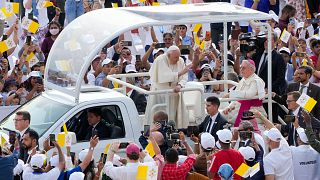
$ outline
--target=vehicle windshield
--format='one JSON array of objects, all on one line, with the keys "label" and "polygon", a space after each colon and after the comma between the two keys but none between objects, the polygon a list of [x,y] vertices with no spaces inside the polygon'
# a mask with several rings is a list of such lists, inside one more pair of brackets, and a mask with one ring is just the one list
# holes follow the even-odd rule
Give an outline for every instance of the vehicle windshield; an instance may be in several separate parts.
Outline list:
[{"label": "vehicle windshield", "polygon": [[10,115],[4,119],[1,123],[1,127],[5,129],[6,130],[15,130],[14,122],[13,120],[15,116],[15,112],[20,111],[27,111],[30,113],[31,117],[31,123],[30,127],[36,131],[39,135],[40,136],[50,127],[62,116],[72,108],[72,106],[60,103],[52,100],[41,95],[40,95],[27,103],[20,107]]}]

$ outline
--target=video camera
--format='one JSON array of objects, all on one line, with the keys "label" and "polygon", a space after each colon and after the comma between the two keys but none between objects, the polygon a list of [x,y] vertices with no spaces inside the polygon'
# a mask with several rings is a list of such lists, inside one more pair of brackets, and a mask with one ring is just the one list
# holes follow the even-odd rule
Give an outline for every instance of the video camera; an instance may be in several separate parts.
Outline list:
[{"label": "video camera", "polygon": [[260,35],[256,36],[251,33],[243,33],[239,35],[240,45],[240,51],[241,53],[245,53],[253,51],[259,49],[264,49],[264,43],[266,40],[265,36],[264,35]]},{"label": "video camera", "polygon": [[175,129],[175,121],[171,120],[169,120],[166,124],[162,124],[162,126],[164,129],[166,133],[166,135],[165,140],[168,146],[168,147],[172,148],[171,147],[176,144],[180,146],[181,145],[179,132],[177,131],[179,130]]}]

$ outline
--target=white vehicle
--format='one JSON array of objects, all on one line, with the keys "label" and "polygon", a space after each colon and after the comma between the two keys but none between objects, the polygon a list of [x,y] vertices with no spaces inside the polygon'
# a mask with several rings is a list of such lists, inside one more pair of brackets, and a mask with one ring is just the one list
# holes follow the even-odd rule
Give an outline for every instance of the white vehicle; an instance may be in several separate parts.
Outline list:
[{"label": "white vehicle", "polygon": [[[106,144],[116,141],[126,142],[130,141],[138,143],[138,138],[143,127],[137,111],[132,100],[124,95],[116,91],[100,87],[88,87],[82,86],[83,82],[83,78],[90,65],[93,58],[102,48],[106,44],[116,37],[127,31],[143,26],[153,26],[167,24],[189,24],[219,22],[224,22],[225,27],[227,22],[238,21],[261,20],[270,19],[269,15],[261,12],[227,3],[205,3],[201,4],[173,5],[164,6],[150,7],[110,8],[96,10],[85,14],[76,19],[65,28],[58,37],[53,46],[49,55],[47,63],[44,82],[45,86],[45,92],[17,109],[5,118],[1,123],[0,127],[4,130],[14,130],[13,119],[16,111],[25,110],[31,112],[31,128],[36,130],[40,136],[40,147],[44,139],[49,137],[49,134],[57,134],[63,131],[62,127],[65,122],[70,127],[69,131],[75,132],[78,142],[72,145],[72,151],[78,152],[89,146],[88,141],[83,140],[83,135],[87,133],[86,114],[87,109],[93,107],[101,107],[103,112],[103,119],[109,123],[113,124],[114,137],[109,139],[101,139],[95,151],[96,160],[104,149]],[[227,61],[227,48],[225,43],[225,65]],[[227,41],[227,32],[225,28],[224,34],[225,42]],[[203,116],[205,115],[203,106],[196,105],[202,108]],[[269,49],[269,58],[271,58],[270,47]],[[172,92],[171,89],[162,93]],[[269,35],[270,39],[270,28],[268,25]],[[267,67],[271,70],[271,63]],[[190,89],[185,88],[185,91],[190,91]],[[148,92],[148,94],[155,93],[157,92]],[[226,65],[224,70],[227,71]],[[267,89],[271,90],[271,86]]]}]

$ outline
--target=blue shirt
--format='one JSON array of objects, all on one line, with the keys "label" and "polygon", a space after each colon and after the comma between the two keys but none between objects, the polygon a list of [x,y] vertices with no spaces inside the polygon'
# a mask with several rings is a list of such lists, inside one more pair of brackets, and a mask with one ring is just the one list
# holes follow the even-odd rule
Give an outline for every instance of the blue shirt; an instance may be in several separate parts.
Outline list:
[{"label": "blue shirt", "polygon": [[78,166],[72,169],[67,171],[63,171],[61,172],[59,178],[58,176],[58,180],[64,180],[65,178],[64,177],[66,176],[66,179],[69,179],[70,175],[75,172],[82,172],[82,170],[80,166]]},{"label": "blue shirt", "polygon": [[19,155],[19,152],[15,150],[12,152],[14,153],[9,156],[4,157],[0,157],[0,170],[1,168],[0,175],[0,179],[9,179],[9,180],[13,179],[13,170],[14,168],[17,164],[18,159]]}]

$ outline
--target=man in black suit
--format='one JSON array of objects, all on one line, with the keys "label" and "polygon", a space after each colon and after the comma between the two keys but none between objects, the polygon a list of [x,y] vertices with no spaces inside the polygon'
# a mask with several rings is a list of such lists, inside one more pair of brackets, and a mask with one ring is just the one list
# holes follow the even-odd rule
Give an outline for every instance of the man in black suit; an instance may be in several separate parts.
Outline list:
[{"label": "man in black suit", "polygon": [[31,117],[29,112],[25,111],[17,111],[14,120],[15,129],[18,131],[17,137],[19,141],[20,150],[19,159],[23,160],[27,158],[25,157],[28,156],[28,155],[25,150],[25,149],[22,144],[22,139],[25,133],[26,135],[30,129],[30,121]]},{"label": "man in black suit", "polygon": [[[306,125],[303,119],[302,114],[303,108],[300,107],[296,102],[299,98],[301,96],[300,92],[296,91],[292,91],[287,94],[287,99],[286,101],[288,106],[289,112],[290,115],[294,115],[296,118],[295,122],[285,122],[288,124],[284,125],[277,125],[277,126],[281,131],[281,132],[284,136],[288,136],[288,144],[291,145],[297,145],[297,136],[296,127],[300,126],[298,127],[306,128]],[[312,127],[315,132],[319,132],[320,128],[320,121],[311,115],[311,119]]]},{"label": "man in black suit", "polygon": [[[288,93],[294,91],[299,91],[301,94],[304,93],[311,97],[317,101],[318,101],[320,100],[320,87],[314,84],[309,82],[309,80],[312,75],[312,70],[310,67],[306,66],[302,66],[297,69],[297,78],[298,82],[289,84],[289,85],[286,91]],[[287,95],[280,96],[277,94],[273,94],[273,99],[280,104],[286,105],[286,103]],[[311,112],[314,116],[315,118],[319,119],[320,117],[320,103],[318,102],[317,103]]]},{"label": "man in black suit", "polygon": [[94,107],[87,110],[88,121],[89,127],[87,131],[87,135],[85,136],[85,140],[90,140],[90,139],[93,135],[97,135],[100,139],[104,139],[112,137],[111,136],[111,131],[112,131],[111,127],[106,125],[107,124],[102,121],[102,115],[101,108],[98,107]]},{"label": "man in black suit", "polygon": [[[271,41],[272,55],[271,53],[272,72],[271,76],[272,82],[272,92],[276,92],[276,93],[281,95],[285,92],[286,84],[285,77],[286,67],[286,63],[281,55],[275,50],[274,51],[275,46],[275,42],[279,39],[276,33],[272,33]],[[265,83],[265,88],[269,87],[268,86],[268,63],[267,52],[268,40],[265,40],[263,49],[257,49],[257,53],[255,53],[252,57],[255,63],[256,67],[256,73]],[[272,105],[273,115],[273,121],[277,123],[278,115],[278,106],[275,104]],[[265,108],[267,112],[267,104],[264,104],[264,108]]]},{"label": "man in black suit", "polygon": [[218,141],[218,137],[216,133],[219,129],[220,130],[224,129],[224,126],[228,123],[226,119],[220,114],[218,110],[220,105],[220,102],[218,98],[213,96],[212,97],[208,97],[206,100],[206,108],[207,112],[209,115],[205,117],[204,121],[199,125],[198,130],[199,128],[199,133],[206,132],[208,132],[215,137],[215,140]]}]

